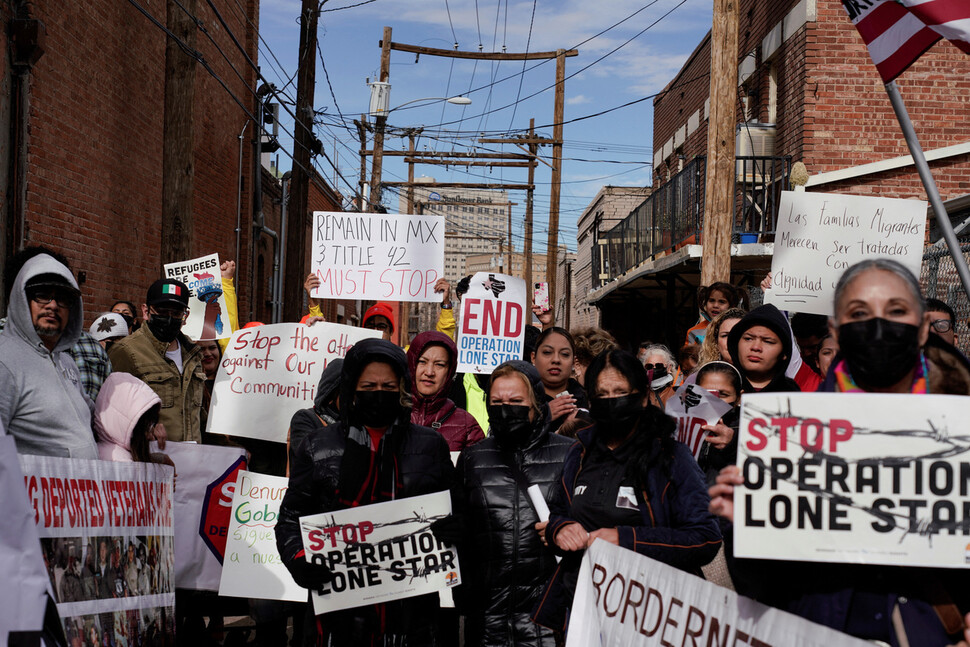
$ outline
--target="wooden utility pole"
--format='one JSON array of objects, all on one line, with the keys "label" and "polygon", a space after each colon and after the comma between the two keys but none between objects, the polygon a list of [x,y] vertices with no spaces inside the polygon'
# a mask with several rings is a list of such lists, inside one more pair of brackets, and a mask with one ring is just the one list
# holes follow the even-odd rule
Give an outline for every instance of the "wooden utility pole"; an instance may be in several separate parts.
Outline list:
[{"label": "wooden utility pole", "polygon": [[558,241],[558,234],[560,193],[562,170],[562,159],[564,104],[565,50],[558,50],[556,58],[556,77],[552,151],[553,155],[551,185],[546,272],[548,284],[549,298],[553,313],[553,324],[555,324],[555,307]]},{"label": "wooden utility pole", "polygon": [[[402,346],[408,345],[410,341],[409,332],[409,321],[411,304],[407,302],[402,302],[400,312],[400,339]],[[414,214],[415,205],[414,196],[414,163],[408,163],[408,178],[406,214]],[[416,131],[411,129],[408,133],[409,143],[409,152],[413,153],[415,149],[416,139]],[[420,303],[414,306],[420,308]]]},{"label": "wooden utility pole", "polygon": [[167,28],[177,37],[166,40],[164,113],[163,120],[163,167],[162,190],[161,263],[177,261],[192,258],[194,177],[194,123],[196,60],[188,55],[178,44],[177,38],[190,50],[195,50],[198,27],[188,14],[196,15],[196,0],[167,0]]},{"label": "wooden utility pole", "polygon": [[[387,114],[379,115],[375,117],[375,132],[372,161],[371,190],[369,198],[370,210],[374,211],[381,203],[381,182],[384,135],[387,119]],[[383,38],[381,42],[381,52],[380,75],[379,81],[388,82],[389,74],[392,28],[385,26],[383,30]]]},{"label": "wooden utility pole", "polygon": [[366,142],[367,140],[365,127],[366,121],[366,116],[362,114],[360,120],[354,120],[360,142],[360,169],[358,186],[357,207],[360,212],[366,211],[363,195],[364,196],[366,184]]},{"label": "wooden utility pole", "polygon": [[[531,323],[531,308],[533,304],[533,278],[532,274],[533,252],[533,208],[535,164],[529,166],[528,175],[528,183],[524,229],[524,270],[526,286],[527,310],[526,316]],[[530,121],[528,149],[533,161],[537,156],[539,144],[535,143],[534,117]]]},{"label": "wooden utility pole", "polygon": [[704,220],[702,234],[703,251],[701,274],[701,285],[709,285],[718,281],[730,282],[731,265],[730,250],[733,225],[735,169],[735,139],[738,67],[738,0],[714,0],[713,22],[711,39],[712,45],[710,96]]},{"label": "wooden utility pole", "polygon": [[[302,5],[296,104],[292,174],[290,188],[290,205],[287,214],[287,236],[284,242],[286,261],[283,291],[283,321],[299,321],[302,316],[303,298],[303,284],[308,265],[306,257],[306,233],[308,229],[308,198],[310,179],[311,159],[310,151],[313,134],[316,49],[319,12],[318,0],[303,0]],[[257,124],[258,130],[261,136],[262,124]]]}]

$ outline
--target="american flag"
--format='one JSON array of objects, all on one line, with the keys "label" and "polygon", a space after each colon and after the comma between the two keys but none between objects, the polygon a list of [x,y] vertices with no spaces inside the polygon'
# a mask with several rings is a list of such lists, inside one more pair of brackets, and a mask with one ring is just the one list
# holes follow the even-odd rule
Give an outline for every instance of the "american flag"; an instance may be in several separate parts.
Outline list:
[{"label": "american flag", "polygon": [[842,0],[843,5],[867,46],[871,57],[885,83],[892,81],[941,38],[946,38],[963,51],[970,54],[970,3],[966,0]]}]

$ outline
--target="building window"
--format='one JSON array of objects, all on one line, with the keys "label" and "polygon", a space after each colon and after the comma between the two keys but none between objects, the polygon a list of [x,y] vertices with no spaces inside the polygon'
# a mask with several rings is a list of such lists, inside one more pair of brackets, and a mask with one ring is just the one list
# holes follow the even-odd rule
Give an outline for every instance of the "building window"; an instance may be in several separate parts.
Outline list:
[{"label": "building window", "polygon": [[778,72],[777,67],[773,61],[769,66],[768,77],[768,109],[767,122],[773,124],[777,123],[778,81]]}]

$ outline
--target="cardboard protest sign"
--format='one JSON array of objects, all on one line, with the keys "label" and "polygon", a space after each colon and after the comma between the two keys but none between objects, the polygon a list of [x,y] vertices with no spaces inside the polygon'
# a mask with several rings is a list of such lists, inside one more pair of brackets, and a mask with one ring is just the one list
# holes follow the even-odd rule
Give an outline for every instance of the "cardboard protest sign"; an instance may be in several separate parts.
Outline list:
[{"label": "cardboard protest sign", "polygon": [[970,398],[949,395],[790,393],[768,393],[743,396],[738,459],[746,485],[735,490],[735,554],[739,556],[790,560],[959,568],[970,568],[967,545],[970,528],[970,441],[962,429],[970,415]]},{"label": "cardboard protest sign", "polygon": [[238,474],[246,468],[245,450],[241,448],[169,442],[164,450],[176,465],[177,483],[174,499],[175,536],[178,550],[175,560],[175,583],[179,588],[218,591],[229,526],[231,509]]},{"label": "cardboard protest sign", "polygon": [[444,244],[445,224],[443,216],[333,212],[314,212],[311,260],[311,270],[321,281],[312,296],[323,299],[367,299],[416,302],[433,302],[441,300],[433,289],[436,282],[444,276]]},{"label": "cardboard protest sign", "polygon": [[677,440],[687,445],[696,459],[700,457],[704,444],[706,433],[701,427],[716,424],[721,417],[731,410],[732,406],[716,397],[707,390],[694,383],[685,383],[675,392],[675,396],[668,400],[665,407],[665,412],[677,420]]},{"label": "cardboard protest sign", "polygon": [[527,310],[526,287],[523,279],[490,272],[477,272],[471,280],[468,291],[462,298],[457,342],[459,353],[457,372],[462,373],[490,373],[498,366],[506,361],[522,359],[525,329],[532,315]]},{"label": "cardboard protest sign", "polygon": [[128,463],[21,455],[20,460],[26,490],[50,576],[50,583],[69,644],[145,644],[152,640],[173,642],[174,614],[173,468],[153,463]]},{"label": "cardboard protest sign", "polygon": [[294,323],[274,324],[239,330],[234,333],[223,355],[214,383],[206,432],[281,442],[286,442],[290,419],[298,410],[311,407],[321,375],[330,360],[343,357],[354,344],[363,339],[382,337],[379,331],[322,322],[310,326]]},{"label": "cardboard protest sign", "polygon": [[880,257],[897,260],[919,277],[923,250],[926,209],[926,201],[850,195],[783,191],[779,208],[772,263],[772,286],[765,293],[765,302],[774,304],[782,310],[829,315],[833,312],[834,287],[844,270],[862,260]]},{"label": "cardboard protest sign", "polygon": [[740,596],[732,591],[635,552],[598,539],[585,551],[573,601],[567,633],[566,647],[603,647],[617,645],[642,647],[696,645],[747,645],[764,647],[796,644],[805,647],[864,647],[872,644]]},{"label": "cardboard protest sign", "polygon": [[225,596],[306,602],[307,591],[295,583],[284,565],[276,547],[275,530],[280,504],[288,486],[288,479],[246,471],[240,471],[236,484],[219,592]]},{"label": "cardboard protest sign", "polygon": [[326,565],[334,573],[334,580],[326,586],[321,593],[313,592],[312,598],[316,614],[417,596],[455,587],[461,582],[457,550],[437,540],[430,530],[430,523],[451,513],[450,493],[445,491],[426,495],[304,517],[300,519],[307,559]]},{"label": "cardboard protest sign", "polygon": [[197,341],[229,338],[233,332],[229,317],[229,313],[222,287],[220,264],[218,253],[185,261],[164,265],[165,278],[179,280],[190,288],[189,313],[181,331],[188,337]]}]

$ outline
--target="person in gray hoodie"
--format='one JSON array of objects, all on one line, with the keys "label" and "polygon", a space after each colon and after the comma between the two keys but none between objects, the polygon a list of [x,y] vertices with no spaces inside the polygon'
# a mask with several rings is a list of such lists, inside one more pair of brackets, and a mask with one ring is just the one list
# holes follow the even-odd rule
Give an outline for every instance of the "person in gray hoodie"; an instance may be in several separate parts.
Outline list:
[{"label": "person in gray hoodie", "polygon": [[19,268],[14,275],[10,269],[5,279],[9,288],[7,322],[0,336],[0,422],[15,439],[18,453],[92,459],[99,458],[91,424],[93,403],[83,392],[78,368],[68,351],[77,341],[84,323],[80,291],[68,267],[45,248],[28,248],[12,259],[7,268]]}]

